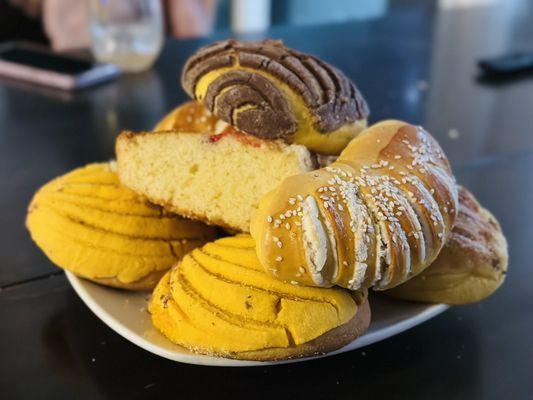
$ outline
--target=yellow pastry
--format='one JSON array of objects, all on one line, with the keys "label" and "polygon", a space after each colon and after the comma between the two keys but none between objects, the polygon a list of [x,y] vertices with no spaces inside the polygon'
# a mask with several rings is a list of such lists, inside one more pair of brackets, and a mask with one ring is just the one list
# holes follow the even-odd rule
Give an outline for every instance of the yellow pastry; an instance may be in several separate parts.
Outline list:
[{"label": "yellow pastry", "polygon": [[199,103],[195,101],[188,101],[178,106],[166,115],[158,122],[154,128],[154,131],[170,131],[194,133],[202,133],[215,134],[217,130],[217,126],[224,127],[228,125],[218,119]]},{"label": "yellow pastry", "polygon": [[266,271],[285,281],[296,281],[305,285],[326,287],[336,285],[354,290],[371,286],[379,290],[394,287],[420,272],[433,262],[450,234],[457,212],[457,189],[449,164],[438,143],[424,129],[399,121],[384,121],[365,130],[351,142],[331,166],[285,179],[281,185],[263,198],[252,220],[251,233],[257,244],[258,257]]},{"label": "yellow pastry", "polygon": [[350,293],[340,289],[308,288],[282,282],[265,274],[255,254],[255,244],[249,235],[239,235],[218,240],[190,253],[162,279],[154,291],[150,305],[153,324],[172,341],[193,351],[201,353],[243,359],[265,360],[298,357],[331,351],[348,343],[365,330],[369,323],[369,311],[365,292]]},{"label": "yellow pastry", "polygon": [[106,285],[135,290],[151,290],[164,273],[185,254],[215,237],[215,229],[197,221],[191,221],[163,211],[160,207],[152,205],[119,183],[118,178],[111,163],[100,163],[85,166],[53,180],[42,187],[35,195],[29,207],[26,223],[33,239],[48,257],[55,264],[80,276]]},{"label": "yellow pastry", "polygon": [[457,305],[479,301],[491,295],[504,282],[508,261],[507,242],[495,217],[478,203],[474,196],[465,187],[459,187],[459,213],[450,237],[434,263],[421,273],[403,284],[385,292],[390,296],[402,299],[438,303],[444,303]]},{"label": "yellow pastry", "polygon": [[203,104],[217,117],[247,133],[265,139],[282,139],[289,143],[301,144],[314,152],[324,154],[339,154],[349,141],[366,127],[366,120],[369,112],[366,103],[356,87],[342,72],[316,57],[287,48],[279,41],[267,40],[256,42],[225,40],[205,47],[196,52],[185,65],[182,76],[182,85],[189,95]]}]

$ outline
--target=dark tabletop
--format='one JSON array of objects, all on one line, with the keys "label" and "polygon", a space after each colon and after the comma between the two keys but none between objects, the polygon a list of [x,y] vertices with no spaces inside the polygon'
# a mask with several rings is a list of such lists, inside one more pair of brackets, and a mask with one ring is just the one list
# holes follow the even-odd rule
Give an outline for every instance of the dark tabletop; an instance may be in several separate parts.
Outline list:
[{"label": "dark tabletop", "polygon": [[77,297],[61,271],[54,267],[30,240],[24,226],[25,209],[34,191],[49,179],[85,163],[113,158],[113,142],[120,129],[147,130],[167,111],[186,98],[178,83],[178,74],[187,56],[207,41],[169,41],[153,71],[124,77],[115,82],[76,94],[59,93],[1,80],[0,90],[0,398],[162,398],[341,398],[524,399],[533,397],[533,178],[533,76],[495,82],[478,77],[477,59],[517,50],[533,50],[533,3],[510,1],[499,7],[440,12],[431,8],[399,9],[377,20],[331,26],[272,29],[271,36],[284,39],[292,47],[317,54],[345,71],[362,90],[372,109],[371,119],[396,118],[422,124],[438,138],[452,162],[458,181],[468,186],[481,202],[497,216],[509,241],[510,269],[506,282],[496,294],[479,304],[453,308],[428,322],[385,341],[349,353],[300,364],[242,369],[202,367],[170,362],[138,348],[105,326]]}]

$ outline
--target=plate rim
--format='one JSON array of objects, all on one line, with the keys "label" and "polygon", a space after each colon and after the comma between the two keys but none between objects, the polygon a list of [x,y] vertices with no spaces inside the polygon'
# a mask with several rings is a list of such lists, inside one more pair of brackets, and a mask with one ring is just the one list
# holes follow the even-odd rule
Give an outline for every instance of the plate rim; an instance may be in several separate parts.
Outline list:
[{"label": "plate rim", "polygon": [[[451,306],[444,304],[428,304],[427,309],[411,317],[381,329],[376,333],[364,334],[347,345],[329,353],[306,357],[275,361],[262,361],[242,360],[199,354],[176,353],[158,346],[134,332],[120,322],[111,314],[106,311],[102,307],[85,288],[85,284],[97,285],[78,276],[69,271],[65,271],[66,277],[76,293],[94,315],[106,324],[110,328],[124,338],[146,351],[172,361],[203,366],[236,367],[262,366],[279,365],[308,361],[331,356],[355,350],[381,341],[406,331],[446,311]],[[98,285],[106,290],[105,286]]]}]

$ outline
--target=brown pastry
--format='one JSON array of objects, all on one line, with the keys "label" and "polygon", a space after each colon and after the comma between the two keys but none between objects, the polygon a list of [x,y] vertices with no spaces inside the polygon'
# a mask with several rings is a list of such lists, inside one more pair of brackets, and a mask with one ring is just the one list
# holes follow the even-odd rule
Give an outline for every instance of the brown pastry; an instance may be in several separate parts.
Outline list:
[{"label": "brown pastry", "polygon": [[478,203],[474,196],[465,187],[459,187],[459,213],[451,234],[443,249],[435,261],[424,271],[403,284],[385,292],[392,297],[409,300],[438,303],[444,303],[457,305],[479,301],[489,296],[503,283],[507,270],[508,261],[507,242],[495,217]]},{"label": "brown pastry", "polygon": [[281,41],[267,40],[256,42],[225,40],[202,48],[187,61],[182,76],[182,85],[189,95],[203,104],[217,117],[247,133],[266,139],[282,139],[290,143],[302,144],[315,153],[339,154],[346,144],[364,128],[369,111],[366,103],[356,87],[342,72],[316,57],[285,47]]}]

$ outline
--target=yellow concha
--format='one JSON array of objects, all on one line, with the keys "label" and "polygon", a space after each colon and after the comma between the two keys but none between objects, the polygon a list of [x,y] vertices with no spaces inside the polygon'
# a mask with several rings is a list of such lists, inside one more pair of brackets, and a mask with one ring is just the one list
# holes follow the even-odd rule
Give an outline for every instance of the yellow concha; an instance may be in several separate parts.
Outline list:
[{"label": "yellow concha", "polygon": [[150,308],[154,325],[166,336],[174,342],[185,347],[202,353],[222,355],[240,358],[249,358],[251,352],[274,348],[281,349],[306,343],[351,320],[358,310],[358,304],[348,292],[340,289],[328,289],[304,287],[282,282],[265,274],[257,258],[253,239],[247,235],[238,235],[213,242],[191,252],[161,280],[154,292]]},{"label": "yellow concha", "polygon": [[215,229],[199,222],[183,219],[147,202],[130,190],[121,185],[111,163],[98,163],[79,168],[44,185],[35,195],[30,205],[27,218],[27,226],[34,241],[55,264],[80,276],[108,285],[125,288],[147,290],[153,288],[161,276],[186,253],[215,237]]}]

